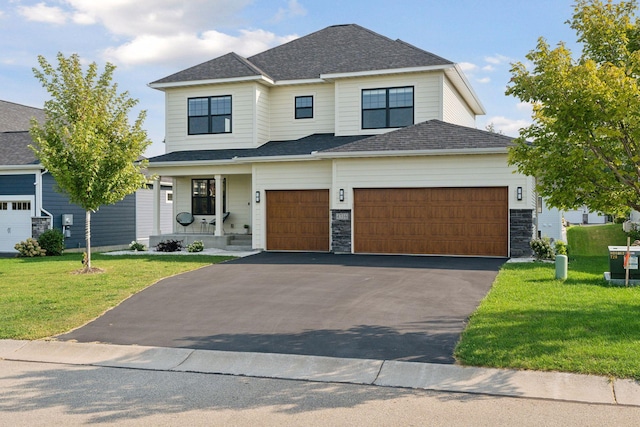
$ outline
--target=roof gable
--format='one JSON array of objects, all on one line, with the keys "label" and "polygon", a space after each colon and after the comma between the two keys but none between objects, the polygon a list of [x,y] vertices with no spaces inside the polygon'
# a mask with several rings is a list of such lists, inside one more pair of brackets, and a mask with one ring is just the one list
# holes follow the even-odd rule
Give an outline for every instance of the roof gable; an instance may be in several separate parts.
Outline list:
[{"label": "roof gable", "polygon": [[436,66],[454,66],[452,62],[399,40],[393,40],[355,24],[331,26],[245,59],[235,53],[231,53],[184,70],[156,81],[150,84],[175,83],[193,81],[238,78],[252,76],[263,76],[276,81],[320,78],[321,74],[345,73]]}]

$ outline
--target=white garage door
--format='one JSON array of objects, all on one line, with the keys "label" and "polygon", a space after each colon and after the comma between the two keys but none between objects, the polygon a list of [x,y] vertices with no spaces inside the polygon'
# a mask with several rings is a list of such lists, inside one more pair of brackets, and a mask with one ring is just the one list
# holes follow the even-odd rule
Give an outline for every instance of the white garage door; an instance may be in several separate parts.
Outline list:
[{"label": "white garage door", "polygon": [[14,248],[15,244],[26,239],[31,236],[31,219],[32,215],[31,208],[32,204],[31,201],[24,201],[17,200],[13,201],[0,201],[0,252],[16,252]]}]

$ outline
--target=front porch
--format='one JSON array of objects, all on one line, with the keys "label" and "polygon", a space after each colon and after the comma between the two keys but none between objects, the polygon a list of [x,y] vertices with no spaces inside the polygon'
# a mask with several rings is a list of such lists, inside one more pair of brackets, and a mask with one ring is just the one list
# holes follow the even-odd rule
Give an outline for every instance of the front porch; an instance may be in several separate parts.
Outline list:
[{"label": "front porch", "polygon": [[167,234],[155,235],[150,236],[149,247],[152,248],[162,241],[173,240],[182,241],[184,247],[196,241],[202,241],[205,248],[215,248],[230,251],[247,251],[252,250],[252,235],[248,234],[229,234],[221,236],[216,236],[210,233],[185,233],[176,232]]}]

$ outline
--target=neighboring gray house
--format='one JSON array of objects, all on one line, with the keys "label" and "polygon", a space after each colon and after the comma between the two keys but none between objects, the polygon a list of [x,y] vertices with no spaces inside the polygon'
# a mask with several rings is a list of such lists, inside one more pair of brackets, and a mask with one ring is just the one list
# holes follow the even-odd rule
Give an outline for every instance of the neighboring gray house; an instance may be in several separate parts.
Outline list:
[{"label": "neighboring gray house", "polygon": [[[55,181],[49,172],[44,170],[28,147],[32,142],[29,132],[30,118],[35,117],[39,122],[44,120],[44,110],[0,100],[0,252],[15,252],[14,244],[29,237],[38,237],[41,232],[48,228],[55,228],[63,230],[63,215],[73,215],[73,224],[67,226],[66,248],[81,248],[85,246],[84,232],[85,224],[85,212],[78,206],[70,203],[65,195],[55,191]],[[148,241],[152,223],[152,189],[143,189],[113,205],[101,207],[92,217],[92,247],[98,247],[127,245],[133,240]],[[166,228],[170,231],[173,214],[171,201],[161,206],[162,218]],[[171,189],[171,183],[163,181],[162,193],[166,195]]]}]

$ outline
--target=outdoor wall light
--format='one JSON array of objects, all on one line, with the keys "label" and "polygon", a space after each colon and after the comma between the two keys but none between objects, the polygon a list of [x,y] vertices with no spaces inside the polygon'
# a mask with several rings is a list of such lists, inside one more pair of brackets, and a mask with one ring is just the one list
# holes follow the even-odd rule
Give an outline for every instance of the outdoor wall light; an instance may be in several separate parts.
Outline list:
[{"label": "outdoor wall light", "polygon": [[522,187],[517,187],[516,196],[517,196],[517,200],[520,201],[523,199],[523,191]]},{"label": "outdoor wall light", "polygon": [[256,203],[260,203],[260,191],[256,191],[255,194],[255,201]]},{"label": "outdoor wall light", "polygon": [[345,198],[345,194],[344,189],[340,189],[339,192],[339,200],[340,202],[344,202]]}]

